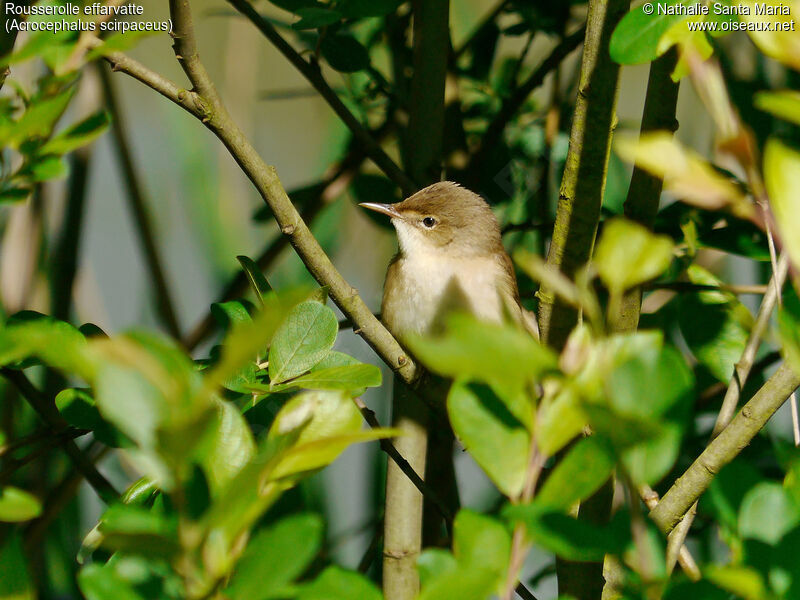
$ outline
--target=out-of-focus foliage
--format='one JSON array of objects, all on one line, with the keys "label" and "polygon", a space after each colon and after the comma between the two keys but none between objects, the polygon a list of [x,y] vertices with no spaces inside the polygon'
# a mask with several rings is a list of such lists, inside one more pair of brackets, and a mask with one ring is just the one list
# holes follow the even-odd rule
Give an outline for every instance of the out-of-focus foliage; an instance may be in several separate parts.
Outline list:
[{"label": "out-of-focus foliage", "polygon": [[[760,282],[771,275],[770,233],[799,269],[800,157],[798,153],[797,32],[748,32],[759,72],[748,80],[730,65],[728,28],[753,22],[754,16],[647,15],[638,4],[620,22],[610,41],[610,55],[622,65],[649,63],[675,47],[679,59],[672,78],[694,86],[717,134],[715,153],[698,152],[668,131],[616,136],[594,259],[571,280],[547,269],[542,259],[549,240],[576,92],[573,62],[563,61],[549,101],[520,94],[541,63],[528,57],[540,38],[559,45],[585,18],[585,2],[506,1],[451,51],[443,169],[447,176],[482,193],[495,210],[518,269],[522,303],[533,310],[540,281],[582,316],[560,354],[510,324],[488,324],[463,313],[449,316],[439,336],[410,338],[409,349],[430,371],[452,380],[444,409],[459,443],[489,478],[493,505],[483,513],[468,505],[455,513],[447,547],[428,547],[418,561],[423,600],[483,600],[505,592],[523,548],[574,561],[599,561],[610,555],[620,564],[623,598],[800,598],[800,462],[797,451],[782,436],[766,431],[717,475],[702,501],[689,539],[703,578],[694,582],[667,563],[665,538],[649,520],[638,493],[651,487],[663,495],[705,448],[724,392],[753,330],[754,316],[713,260],[720,252],[752,262]],[[360,574],[332,564],[323,515],[327,505],[302,486],[353,444],[393,436],[391,429],[364,429],[355,398],[382,384],[381,369],[334,349],[340,325],[324,289],[272,288],[256,259],[238,257],[250,294],[232,293],[209,307],[214,341],[190,353],[180,341],[146,329],[108,336],[98,328],[26,310],[1,318],[0,368],[11,384],[0,391],[25,409],[0,428],[0,600],[63,596],[102,600],[207,599],[379,600],[379,578],[366,560]],[[282,13],[272,21],[327,78],[347,84],[336,90],[361,122],[401,160],[415,141],[406,139],[412,58],[410,6],[394,0],[273,0]],[[13,68],[0,99],[1,203],[23,202],[41,190],[41,183],[67,175],[65,156],[86,147],[108,128],[110,116],[104,110],[64,123],[87,65],[107,52],[127,50],[140,36],[111,36],[89,53],[78,53],[79,35],[42,33],[28,36],[0,62]],[[93,441],[82,449],[111,449],[138,478],[102,514],[90,532],[78,531],[78,509],[57,502],[72,480],[18,476],[27,461],[88,434]],[[349,141],[338,173],[353,201],[392,202],[400,199],[395,183],[365,162],[359,145]],[[627,162],[663,180],[667,198],[652,231],[623,217]],[[800,370],[800,300],[789,290],[765,343]],[[321,211],[314,233],[325,243],[346,229],[321,207],[331,200],[328,179],[288,192],[308,220]],[[626,496],[608,523],[575,518],[573,507],[596,492],[613,476]],[[640,332],[613,333],[613,318],[633,290],[646,290]],[[14,67],[39,58],[41,75],[28,90],[13,78]],[[14,390],[52,410],[45,434]],[[774,359],[752,373],[740,396],[746,402]],[[58,517],[59,529],[45,545],[36,525]],[[689,29],[688,22],[716,24],[717,33]],[[253,220],[269,221],[272,213],[261,208]],[[27,546],[48,551],[33,561]]]}]

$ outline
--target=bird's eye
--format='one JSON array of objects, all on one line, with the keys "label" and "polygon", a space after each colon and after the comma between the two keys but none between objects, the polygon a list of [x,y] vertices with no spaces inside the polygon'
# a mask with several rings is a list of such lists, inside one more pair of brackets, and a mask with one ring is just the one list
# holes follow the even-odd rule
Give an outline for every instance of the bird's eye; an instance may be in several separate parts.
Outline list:
[{"label": "bird's eye", "polygon": [[423,225],[427,228],[429,228],[429,229],[434,227],[436,223],[436,219],[432,217],[425,217],[422,221]]}]

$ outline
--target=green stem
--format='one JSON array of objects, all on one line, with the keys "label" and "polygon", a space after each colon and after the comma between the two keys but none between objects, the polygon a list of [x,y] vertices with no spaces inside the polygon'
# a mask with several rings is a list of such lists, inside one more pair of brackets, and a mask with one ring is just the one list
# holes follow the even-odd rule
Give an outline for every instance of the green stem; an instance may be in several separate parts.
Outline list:
[{"label": "green stem", "polygon": [[670,488],[650,513],[650,517],[663,532],[669,533],[708,487],[716,474],[742,451],[765,425],[777,410],[800,385],[800,377],[791,368],[784,364],[771,376],[752,398],[742,408],[738,414],[707,447],[685,472]]},{"label": "green stem", "polygon": [[[600,215],[612,135],[615,125],[619,67],[610,57],[608,48],[612,32],[629,7],[629,0],[590,0],[577,99],[552,239],[546,263],[557,268],[571,280],[590,258]],[[552,290],[543,285],[539,292],[539,321],[541,340],[558,351],[562,349],[570,332],[577,323],[578,313],[576,309],[556,297]],[[601,597],[604,580],[602,562],[575,563],[558,559],[557,564],[559,594],[575,596],[578,600],[595,600]],[[608,484],[602,488],[580,508],[579,518],[602,523],[609,518],[612,486]]]},{"label": "green stem", "polygon": [[[576,105],[552,240],[547,260],[548,264],[554,265],[570,278],[589,260],[597,228],[605,185],[611,138],[615,125],[619,67],[610,57],[608,49],[610,37],[616,25],[628,9],[628,0],[592,0],[589,4],[586,33]],[[542,340],[557,350],[562,348],[569,333],[577,322],[577,310],[556,299],[550,289],[543,287],[539,291],[540,300],[539,317]]]},{"label": "green stem", "polygon": [[[676,111],[679,83],[674,82],[671,77],[677,61],[677,54],[674,49],[652,63],[650,70],[641,126],[641,133],[663,130],[673,131],[677,130]],[[659,204],[663,183],[661,178],[652,175],[637,166],[634,170],[624,206],[624,216],[652,229]],[[615,331],[622,332],[635,331],[638,325],[641,307],[642,289],[638,287],[627,292],[621,299],[619,310],[611,313],[611,328]]]}]

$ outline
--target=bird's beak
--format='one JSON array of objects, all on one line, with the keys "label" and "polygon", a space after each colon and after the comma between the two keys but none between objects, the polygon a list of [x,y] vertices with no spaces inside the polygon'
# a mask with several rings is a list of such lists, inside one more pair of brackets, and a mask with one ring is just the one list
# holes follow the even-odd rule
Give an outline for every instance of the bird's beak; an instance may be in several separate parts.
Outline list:
[{"label": "bird's beak", "polygon": [[366,202],[365,203],[361,203],[358,205],[370,210],[381,213],[387,215],[392,218],[402,218],[401,214],[396,210],[392,204],[386,204]]}]

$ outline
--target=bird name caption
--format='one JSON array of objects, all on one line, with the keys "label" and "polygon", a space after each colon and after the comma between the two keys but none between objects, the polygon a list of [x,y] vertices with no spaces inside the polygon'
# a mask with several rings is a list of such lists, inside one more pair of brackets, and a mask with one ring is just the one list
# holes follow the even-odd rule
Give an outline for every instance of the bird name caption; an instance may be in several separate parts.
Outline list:
[{"label": "bird name caption", "polygon": [[[118,33],[141,32],[172,32],[172,19],[157,21],[152,20],[136,19],[144,14],[144,9],[141,4],[131,3],[116,5],[97,2],[81,6],[74,4],[43,4],[25,5],[12,2],[4,2],[6,33],[23,31],[36,32],[49,32],[55,34],[63,32],[107,32]],[[130,17],[127,19],[115,19],[118,17]]]},{"label": "bird name caption", "polygon": [[730,2],[695,3],[689,4],[665,2],[646,2],[641,8],[645,15],[662,16],[677,16],[698,17],[709,16],[722,18],[702,19],[688,19],[686,23],[690,31],[705,31],[709,33],[737,31],[756,31],[773,32],[796,31],[796,24],[791,14],[791,6],[781,2],[751,2],[738,3]]}]

